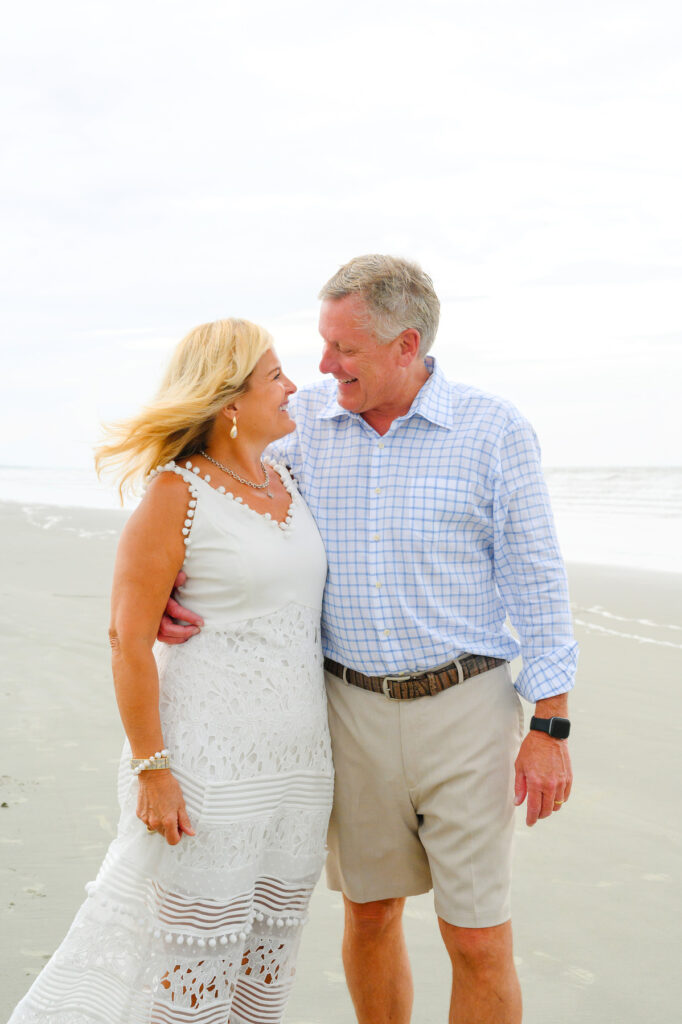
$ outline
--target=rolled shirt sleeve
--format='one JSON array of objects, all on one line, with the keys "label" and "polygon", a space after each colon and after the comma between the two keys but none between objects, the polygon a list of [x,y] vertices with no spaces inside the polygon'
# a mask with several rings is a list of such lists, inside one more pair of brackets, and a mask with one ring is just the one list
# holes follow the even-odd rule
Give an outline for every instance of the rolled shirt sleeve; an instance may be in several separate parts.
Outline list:
[{"label": "rolled shirt sleeve", "polygon": [[500,444],[494,503],[494,580],[512,623],[518,633],[523,657],[523,666],[515,685],[522,697],[532,702],[568,691],[573,687],[577,660],[577,646],[573,634],[566,574],[558,543],[546,485],[541,468],[539,445],[532,426],[520,417],[509,424]]}]

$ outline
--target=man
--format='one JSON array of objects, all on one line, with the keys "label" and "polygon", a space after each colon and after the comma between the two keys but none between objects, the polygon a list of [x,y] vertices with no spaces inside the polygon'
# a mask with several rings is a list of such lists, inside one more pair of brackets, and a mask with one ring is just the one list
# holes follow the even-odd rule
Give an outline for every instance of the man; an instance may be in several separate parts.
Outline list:
[{"label": "man", "polygon": [[[336,780],[327,870],[330,887],[343,891],[346,923],[342,954],[359,1024],[405,1024],[411,1019],[412,983],[401,920],[405,897],[434,888],[434,903],[454,974],[450,1020],[459,1024],[517,1024],[521,1019],[521,996],[513,960],[509,899],[513,806],[526,800],[529,826],[559,809],[570,795],[572,777],[567,746],[567,693],[572,686],[576,660],[565,579],[532,428],[508,402],[447,381],[428,352],[436,334],[440,306],[431,281],[415,264],[382,255],[353,259],[323,286],[320,328],[324,346],[320,369],[335,380],[304,389],[290,401],[298,430],[278,444],[275,454],[289,464],[321,530],[329,562],[322,629]],[[519,747],[522,717],[507,665],[520,649],[504,624],[507,613],[519,633],[524,661],[515,689],[536,707],[531,729]]]}]

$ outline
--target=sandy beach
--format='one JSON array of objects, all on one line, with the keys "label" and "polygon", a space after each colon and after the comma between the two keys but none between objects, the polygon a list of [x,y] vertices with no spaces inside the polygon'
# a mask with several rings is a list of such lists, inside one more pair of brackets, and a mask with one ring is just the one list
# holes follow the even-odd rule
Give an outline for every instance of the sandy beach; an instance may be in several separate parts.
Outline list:
[{"label": "sandy beach", "polygon": [[[575,793],[560,814],[528,831],[521,811],[517,823],[514,896],[515,951],[524,994],[526,1024],[633,1023],[677,1020],[682,991],[679,971],[682,831],[678,780],[682,739],[682,579],[678,575],[581,565],[570,567],[571,593],[581,654],[577,689],[572,699]],[[61,940],[116,829],[115,771],[122,737],[110,680],[107,638],[108,595],[115,544],[125,513],[0,504],[2,555],[0,811],[1,928],[0,933],[0,1017],[3,1021]],[[287,1019],[290,1024],[352,1024],[354,1019],[340,960],[341,900],[320,885],[314,897]],[[416,986],[414,1024],[441,1024],[446,1020],[449,980],[429,895],[409,900],[406,920]]]}]

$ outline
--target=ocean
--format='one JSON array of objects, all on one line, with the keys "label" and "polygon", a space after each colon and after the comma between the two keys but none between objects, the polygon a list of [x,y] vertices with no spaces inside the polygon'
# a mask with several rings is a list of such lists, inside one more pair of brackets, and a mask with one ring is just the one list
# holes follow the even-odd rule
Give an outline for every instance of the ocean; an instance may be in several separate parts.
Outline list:
[{"label": "ocean", "polygon": [[[682,471],[681,467],[548,468],[545,472],[552,500],[560,543],[566,561],[619,566],[682,573]],[[111,509],[120,507],[115,489],[99,484],[91,470],[0,466],[0,501],[16,502],[26,506],[38,505]]]}]

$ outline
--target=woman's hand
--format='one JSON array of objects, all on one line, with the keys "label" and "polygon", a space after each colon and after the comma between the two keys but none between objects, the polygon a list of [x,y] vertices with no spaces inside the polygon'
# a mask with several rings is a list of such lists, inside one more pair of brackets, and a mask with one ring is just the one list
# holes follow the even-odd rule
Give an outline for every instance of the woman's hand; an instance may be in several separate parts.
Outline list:
[{"label": "woman's hand", "polygon": [[141,772],[138,777],[139,787],[137,810],[137,817],[146,824],[147,829],[162,834],[169,845],[176,845],[184,834],[194,836],[185,806],[181,787],[168,768]]}]

